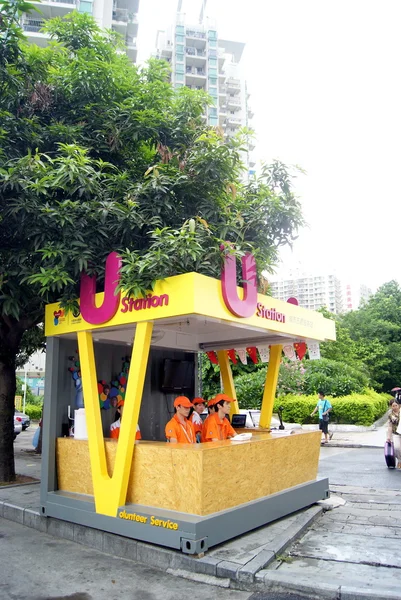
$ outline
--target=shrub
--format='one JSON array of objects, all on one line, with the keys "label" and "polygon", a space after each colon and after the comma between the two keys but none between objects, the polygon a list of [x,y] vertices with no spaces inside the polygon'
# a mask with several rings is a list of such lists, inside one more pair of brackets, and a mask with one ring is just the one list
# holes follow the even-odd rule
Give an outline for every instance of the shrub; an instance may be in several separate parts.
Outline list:
[{"label": "shrub", "polygon": [[[240,375],[234,378],[235,386],[238,400],[241,408],[246,409],[260,409],[261,405],[266,377],[267,366],[264,366],[250,373]],[[290,361],[283,358],[280,368],[277,386],[277,396],[281,397],[292,393],[296,394],[300,394],[302,389],[302,380],[304,376],[304,365],[299,361]]]},{"label": "shrub", "polygon": [[42,406],[38,406],[33,404],[27,404],[25,407],[25,414],[26,414],[33,420],[40,420],[42,413]]},{"label": "shrub", "polygon": [[245,409],[260,409],[261,405],[266,377],[266,367],[253,372],[236,377],[234,381],[235,383],[236,393],[240,408]]},{"label": "shrub", "polygon": [[327,395],[334,397],[341,397],[351,394],[355,392],[360,394],[364,393],[369,384],[369,378],[363,370],[353,367],[347,364],[332,360],[326,359],[305,361],[305,372],[303,386],[303,391],[305,395],[316,394],[319,389],[323,389]]},{"label": "shrub", "polygon": [[[373,424],[375,420],[384,414],[388,408],[388,401],[390,396],[383,394],[379,394],[370,389],[364,390],[365,394],[351,394],[343,397],[333,398],[328,397],[333,407],[331,414],[331,421],[335,423],[344,424],[352,424],[368,426]],[[289,395],[282,398],[277,398],[274,404],[275,412],[281,404],[284,408],[283,413],[283,420],[288,422],[304,424],[318,422],[318,414],[311,418],[310,415],[317,403],[317,395],[301,396]]]}]

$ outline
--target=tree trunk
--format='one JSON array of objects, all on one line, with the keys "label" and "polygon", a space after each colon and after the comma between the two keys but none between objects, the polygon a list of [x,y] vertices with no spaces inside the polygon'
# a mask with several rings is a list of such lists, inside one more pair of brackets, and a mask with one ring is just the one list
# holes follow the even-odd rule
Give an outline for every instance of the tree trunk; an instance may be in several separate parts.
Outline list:
[{"label": "tree trunk", "polygon": [[24,329],[16,322],[6,317],[0,320],[0,482],[15,482],[14,445],[14,418],[16,383],[16,359]]},{"label": "tree trunk", "polygon": [[14,446],[14,408],[16,385],[15,362],[16,354],[14,354],[14,360],[9,356],[5,362],[4,357],[0,357],[0,482],[10,482],[15,481]]}]

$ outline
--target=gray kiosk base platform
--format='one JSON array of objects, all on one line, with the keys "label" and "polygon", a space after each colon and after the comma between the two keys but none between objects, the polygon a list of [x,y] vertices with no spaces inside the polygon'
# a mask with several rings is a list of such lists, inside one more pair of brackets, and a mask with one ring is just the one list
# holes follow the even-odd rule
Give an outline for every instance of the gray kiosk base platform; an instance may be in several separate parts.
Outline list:
[{"label": "gray kiosk base platform", "polygon": [[272,495],[222,511],[205,516],[200,516],[141,505],[130,504],[120,508],[115,518],[96,514],[93,497],[65,492],[48,492],[46,499],[42,504],[42,515],[52,517],[123,536],[180,550],[188,554],[201,554],[216,545],[309,506],[318,501],[329,497],[329,480],[325,478],[293,487]]}]

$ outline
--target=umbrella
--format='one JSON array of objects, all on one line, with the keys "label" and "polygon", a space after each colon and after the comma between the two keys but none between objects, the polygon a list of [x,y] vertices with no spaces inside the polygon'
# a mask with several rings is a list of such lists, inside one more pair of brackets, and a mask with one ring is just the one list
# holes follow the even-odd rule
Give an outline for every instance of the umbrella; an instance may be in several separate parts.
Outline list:
[{"label": "umbrella", "polygon": [[392,389],[391,392],[400,391],[401,389],[400,387],[396,387]]}]

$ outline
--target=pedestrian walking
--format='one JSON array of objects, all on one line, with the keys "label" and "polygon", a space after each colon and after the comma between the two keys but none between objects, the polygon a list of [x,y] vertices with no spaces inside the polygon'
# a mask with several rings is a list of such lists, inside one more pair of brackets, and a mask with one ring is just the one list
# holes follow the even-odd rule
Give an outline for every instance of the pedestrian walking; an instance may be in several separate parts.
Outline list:
[{"label": "pedestrian walking", "polygon": [[400,421],[400,405],[396,400],[391,400],[391,411],[388,418],[387,441],[393,443],[394,449],[394,455],[397,460],[397,468],[401,469],[401,436],[397,429],[399,429]]},{"label": "pedestrian walking", "polygon": [[330,433],[330,439],[329,436],[328,427],[330,418],[329,414],[332,410],[332,406],[329,400],[325,398],[325,392],[319,389],[318,394],[319,399],[315,408],[311,414],[312,417],[318,410],[319,416],[319,428],[321,431],[324,438],[321,443],[324,444],[328,443],[332,436]]}]

